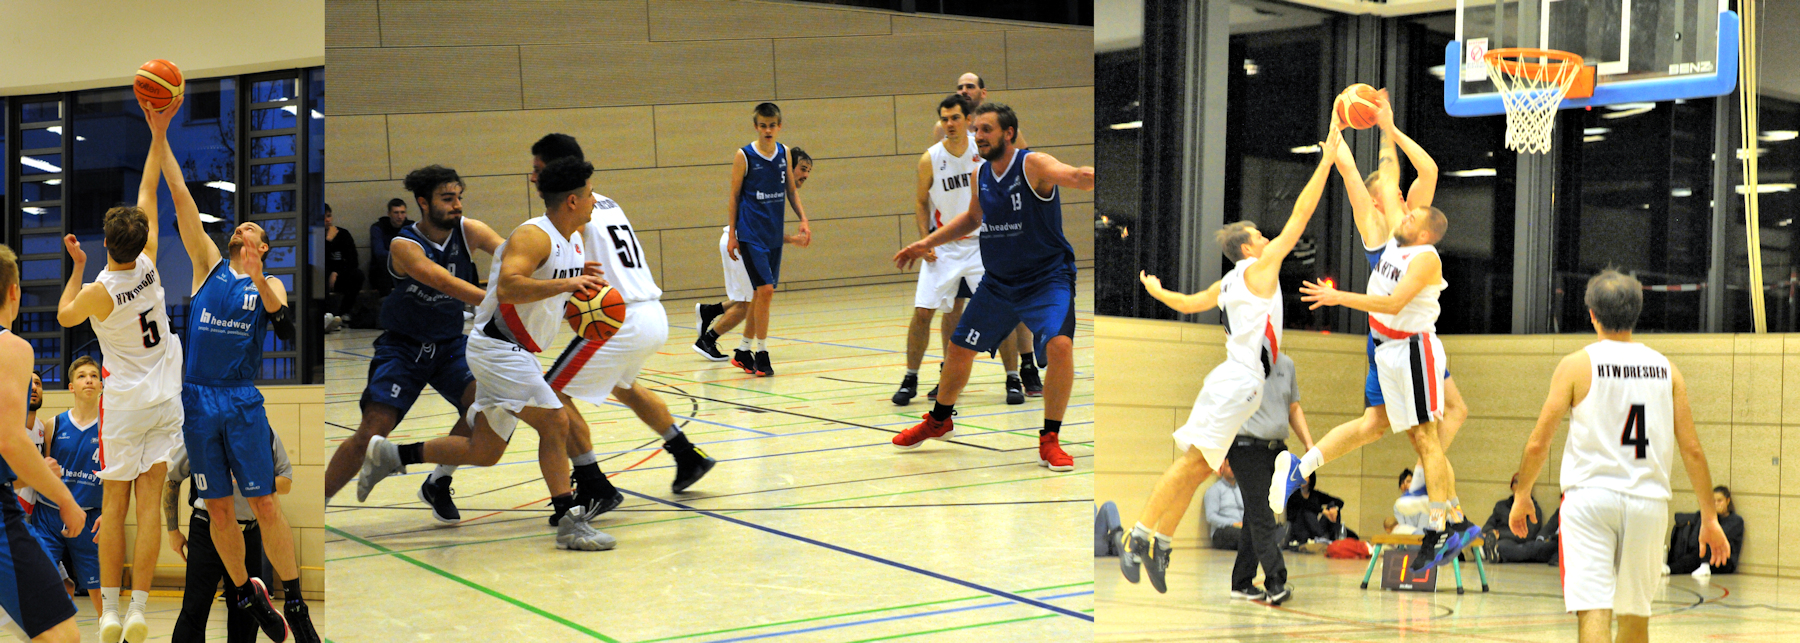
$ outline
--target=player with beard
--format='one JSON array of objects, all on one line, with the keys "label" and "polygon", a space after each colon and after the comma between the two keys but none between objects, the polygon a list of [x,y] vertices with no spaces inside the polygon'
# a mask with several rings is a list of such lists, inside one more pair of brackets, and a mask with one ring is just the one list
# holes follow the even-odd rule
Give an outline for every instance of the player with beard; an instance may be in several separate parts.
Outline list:
[{"label": "player with beard", "polygon": [[[384,333],[375,340],[365,390],[361,401],[362,417],[356,432],[333,455],[326,473],[326,497],[333,497],[361,468],[371,440],[388,436],[411,408],[427,383],[458,410],[458,420],[449,435],[466,437],[473,435],[464,416],[475,395],[475,381],[466,361],[463,306],[479,304],[486,292],[475,284],[478,276],[471,254],[476,249],[491,255],[504,240],[485,223],[462,216],[463,181],[454,169],[433,165],[409,172],[404,182],[424,213],[420,220],[402,229],[391,244],[387,269],[395,281],[395,289],[384,301],[381,314]],[[450,485],[456,465],[443,464],[425,479],[418,497],[431,506],[434,519],[447,525],[460,522],[460,513],[452,501]],[[356,496],[364,502],[374,481],[360,480]]]},{"label": "player with beard", "polygon": [[989,102],[975,109],[971,124],[983,162],[976,170],[975,187],[968,210],[925,238],[907,246],[894,256],[897,267],[905,268],[938,246],[981,229],[980,245],[985,274],[955,332],[953,345],[947,349],[937,402],[921,423],[898,434],[892,440],[896,448],[913,449],[927,439],[946,439],[954,435],[953,407],[967,380],[976,352],[992,351],[1022,322],[1034,332],[1046,371],[1044,425],[1039,434],[1039,464],[1057,472],[1073,470],[1073,460],[1060,448],[1059,433],[1073,384],[1074,283],[1076,273],[1074,251],[1063,235],[1059,188],[1094,189],[1094,168],[1069,166],[1048,155],[1012,147],[1019,123],[1010,106]]}]

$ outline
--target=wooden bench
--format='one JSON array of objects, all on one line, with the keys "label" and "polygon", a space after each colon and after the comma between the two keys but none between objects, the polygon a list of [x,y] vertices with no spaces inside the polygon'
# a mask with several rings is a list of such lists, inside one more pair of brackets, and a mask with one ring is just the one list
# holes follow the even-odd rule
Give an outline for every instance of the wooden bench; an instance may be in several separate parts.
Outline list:
[{"label": "wooden bench", "polygon": [[[1381,559],[1384,546],[1421,546],[1423,535],[1379,534],[1369,538],[1367,542],[1372,546],[1373,552],[1360,588],[1366,590],[1373,571]],[[1472,551],[1481,581],[1482,592],[1489,592],[1489,583],[1485,570],[1484,559],[1481,548],[1484,543],[1483,538],[1478,537],[1465,547],[1465,551]],[[1452,559],[1457,594],[1464,594],[1459,558]]]}]

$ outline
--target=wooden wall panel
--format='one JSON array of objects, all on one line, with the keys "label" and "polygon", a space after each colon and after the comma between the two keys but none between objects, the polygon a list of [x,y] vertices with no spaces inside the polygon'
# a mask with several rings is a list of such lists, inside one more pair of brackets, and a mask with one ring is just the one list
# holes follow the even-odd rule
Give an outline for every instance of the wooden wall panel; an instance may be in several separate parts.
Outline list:
[{"label": "wooden wall panel", "polygon": [[649,0],[650,39],[658,41],[716,40],[788,38],[859,35],[886,35],[890,33],[890,12],[860,11],[811,6],[798,3],[773,6],[765,3],[736,2],[715,0]]},{"label": "wooden wall panel", "polygon": [[334,116],[329,119],[329,126],[325,130],[329,177],[334,181],[386,180],[390,178],[387,118],[384,114],[365,116]]},{"label": "wooden wall panel", "polygon": [[388,116],[388,132],[392,178],[402,178],[413,169],[434,163],[452,167],[465,176],[529,173],[531,166],[530,146],[545,134],[558,132],[573,136],[580,142],[586,160],[600,170],[654,166],[654,133],[644,125],[652,120],[651,108],[643,106],[614,108],[537,110],[498,112],[463,112]]},{"label": "wooden wall panel", "polygon": [[570,45],[529,45],[519,47],[524,89],[523,107],[529,109],[706,102],[770,100],[776,96],[773,71],[769,63],[772,45],[766,40]]},{"label": "wooden wall panel", "polygon": [[990,88],[1004,87],[1004,43],[997,39],[973,39],[957,34],[923,34],[915,35],[873,36],[775,40],[775,65],[778,96],[783,99],[928,93],[948,87],[953,90],[956,76],[971,71],[982,75]]},{"label": "wooden wall panel", "polygon": [[359,47],[380,47],[379,13],[377,0],[328,0],[325,4],[326,48]]},{"label": "wooden wall panel", "polygon": [[947,17],[943,18],[920,15],[895,15],[892,20],[892,29],[895,34],[918,33],[997,31],[1003,31],[1009,28],[1016,28],[1016,23]]},{"label": "wooden wall panel", "polygon": [[[783,129],[776,139],[783,144],[802,147],[817,161],[834,158],[894,155],[891,97],[872,97],[790,101],[779,102],[783,117]],[[661,167],[728,163],[733,150],[754,141],[757,135],[751,123],[755,102],[657,106],[655,114],[657,160]]]},{"label": "wooden wall panel", "polygon": [[673,263],[665,263],[659,284],[666,291],[713,289],[723,293],[723,273],[718,251],[718,240],[723,231],[720,226],[708,228],[690,228],[665,230],[660,233],[660,249],[665,255],[676,259]]},{"label": "wooden wall panel", "polygon": [[[817,227],[825,228],[833,241],[820,240],[820,231],[815,230],[815,240],[808,248],[800,248],[790,245],[784,248],[780,278],[782,282],[803,282],[843,277],[889,275],[900,273],[889,260],[900,246],[900,240],[893,236],[893,218],[888,216],[837,219]],[[796,230],[796,224],[790,223],[787,227],[790,234]]]},{"label": "wooden wall panel", "polygon": [[327,63],[332,91],[330,115],[386,114],[482,110],[516,110],[522,107],[520,84],[518,47],[425,47],[421,48],[355,48],[327,49]]},{"label": "wooden wall panel", "polygon": [[1029,30],[1010,30],[1005,33],[1007,60],[1007,88],[1091,86],[1093,74],[1093,35],[1091,31],[1063,29],[1033,29]]},{"label": "wooden wall panel", "polygon": [[646,230],[696,227],[717,230],[727,224],[726,195],[729,166],[716,165],[643,169],[615,170],[595,173],[593,180],[595,188],[602,194],[616,201],[631,219],[636,229]]},{"label": "wooden wall panel", "polygon": [[465,46],[474,45],[564,44],[648,40],[645,0],[537,0],[523,4],[490,2],[486,0],[381,0],[381,26],[382,44],[389,47],[423,47],[453,44]]},{"label": "wooden wall panel", "polygon": [[877,214],[915,216],[915,184],[917,173],[917,156],[875,156],[871,157],[822,160],[815,165],[814,174],[802,192],[802,202],[811,218],[821,221],[849,217],[861,217]]}]

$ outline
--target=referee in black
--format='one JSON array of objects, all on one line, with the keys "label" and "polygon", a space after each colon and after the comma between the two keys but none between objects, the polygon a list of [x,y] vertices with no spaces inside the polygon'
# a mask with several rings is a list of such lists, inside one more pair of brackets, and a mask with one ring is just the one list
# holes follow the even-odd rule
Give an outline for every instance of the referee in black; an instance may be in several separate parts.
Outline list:
[{"label": "referee in black", "polygon": [[[1290,428],[1300,436],[1305,450],[1314,445],[1301,407],[1294,362],[1282,352],[1266,380],[1261,406],[1242,426],[1227,456],[1245,498],[1262,499],[1267,497],[1277,454],[1285,450]],[[1283,539],[1277,531],[1276,518],[1267,502],[1244,502],[1244,536],[1240,541],[1231,579],[1232,597],[1280,604],[1292,595],[1292,588],[1287,585],[1287,572],[1280,545]],[[1259,563],[1265,574],[1264,589],[1255,588],[1254,580]]]}]

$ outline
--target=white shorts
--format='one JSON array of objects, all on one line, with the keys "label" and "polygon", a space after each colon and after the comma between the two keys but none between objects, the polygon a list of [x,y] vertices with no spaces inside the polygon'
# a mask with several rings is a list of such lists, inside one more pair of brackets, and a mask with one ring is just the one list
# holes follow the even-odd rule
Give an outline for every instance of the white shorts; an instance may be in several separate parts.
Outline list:
[{"label": "white shorts", "polygon": [[120,481],[134,480],[157,464],[170,462],[176,449],[184,444],[183,432],[184,414],[180,395],[145,408],[107,412],[102,401],[100,432],[102,470],[96,475],[103,480]]},{"label": "white shorts", "polygon": [[1668,501],[1630,495],[1604,488],[1578,487],[1564,493],[1560,511],[1559,547],[1566,609],[1571,612],[1610,608],[1615,615],[1650,616],[1652,599],[1660,589],[1663,560],[1663,538],[1669,529]]},{"label": "white shorts", "polygon": [[1238,364],[1227,362],[1214,368],[1205,379],[1187,423],[1175,431],[1173,435],[1179,449],[1198,448],[1215,472],[1221,466],[1239,430],[1261,405],[1265,379]]},{"label": "white shorts", "polygon": [[1447,370],[1447,360],[1440,338],[1434,333],[1420,333],[1403,340],[1387,340],[1375,346],[1375,367],[1392,433],[1404,432],[1415,426],[1442,419],[1444,412],[1444,382]]},{"label": "white shorts", "polygon": [[505,441],[510,441],[517,424],[516,413],[528,407],[551,409],[563,408],[560,400],[546,380],[536,355],[510,342],[491,338],[477,331],[468,337],[465,359],[477,384],[474,404],[467,409],[467,419],[471,426],[475,425],[478,415],[485,414],[493,431]]},{"label": "white shorts", "polygon": [[719,245],[727,299],[731,301],[744,302],[752,301],[755,290],[751,282],[741,254],[737,259],[733,259],[728,252],[729,229],[721,237]]},{"label": "white shorts", "polygon": [[579,338],[573,339],[545,376],[553,390],[596,404],[603,404],[615,388],[631,388],[645,361],[655,354],[667,342],[669,330],[666,312],[659,300],[630,303],[626,309],[625,321],[617,333],[601,344]]},{"label": "white shorts", "polygon": [[966,286],[967,292],[972,293],[977,289],[985,271],[981,259],[979,241],[975,239],[965,239],[951,242],[935,248],[937,261],[921,262],[914,304],[916,308],[933,309],[943,313],[952,311],[961,286]]}]

